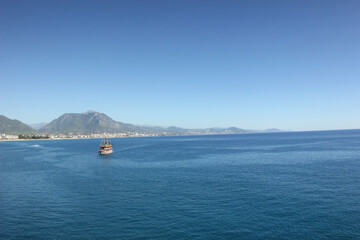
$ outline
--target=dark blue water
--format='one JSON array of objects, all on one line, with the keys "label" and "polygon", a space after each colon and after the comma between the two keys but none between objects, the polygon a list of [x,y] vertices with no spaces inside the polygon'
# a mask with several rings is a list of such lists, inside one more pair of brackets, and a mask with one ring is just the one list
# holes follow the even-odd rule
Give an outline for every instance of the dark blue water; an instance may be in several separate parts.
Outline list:
[{"label": "dark blue water", "polygon": [[0,239],[290,239],[360,239],[360,130],[342,131],[229,135],[112,139],[116,153],[110,156],[98,156],[97,151],[100,139],[6,142],[0,142]]}]

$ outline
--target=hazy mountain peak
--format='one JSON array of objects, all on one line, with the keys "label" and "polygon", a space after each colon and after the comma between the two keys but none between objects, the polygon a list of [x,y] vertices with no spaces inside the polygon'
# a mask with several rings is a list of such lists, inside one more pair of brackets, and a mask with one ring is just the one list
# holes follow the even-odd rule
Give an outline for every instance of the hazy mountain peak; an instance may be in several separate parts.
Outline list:
[{"label": "hazy mountain peak", "polygon": [[87,114],[98,113],[98,112],[91,110],[89,110],[85,112],[82,112],[82,114]]},{"label": "hazy mountain peak", "polygon": [[38,130],[42,128],[43,127],[49,123],[42,122],[42,123],[27,124],[27,125],[36,130]]}]

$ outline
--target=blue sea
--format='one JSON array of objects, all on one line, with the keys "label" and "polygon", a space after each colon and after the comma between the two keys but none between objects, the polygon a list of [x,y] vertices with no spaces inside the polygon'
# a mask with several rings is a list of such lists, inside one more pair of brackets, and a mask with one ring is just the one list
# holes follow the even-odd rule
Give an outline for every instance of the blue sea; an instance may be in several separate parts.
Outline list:
[{"label": "blue sea", "polygon": [[101,139],[0,142],[0,239],[205,239],[360,239],[360,130],[301,132],[228,135],[133,138],[112,139],[115,152],[108,156],[100,156],[97,152]]}]

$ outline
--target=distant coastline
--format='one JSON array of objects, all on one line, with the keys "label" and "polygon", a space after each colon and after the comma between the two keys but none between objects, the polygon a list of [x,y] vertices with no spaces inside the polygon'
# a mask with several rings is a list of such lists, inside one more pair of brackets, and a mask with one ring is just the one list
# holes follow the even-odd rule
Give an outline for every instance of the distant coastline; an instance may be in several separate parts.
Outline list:
[{"label": "distant coastline", "polygon": [[290,132],[297,133],[319,132],[326,132],[347,131],[360,131],[360,129],[338,129],[336,130],[322,130],[300,131],[291,131],[271,132],[259,131],[255,132],[233,133],[222,133],[200,134],[185,134],[179,135],[181,134],[175,135],[131,135],[119,137],[117,136],[112,137],[111,134],[99,134],[99,136],[90,137],[81,137],[77,136],[58,138],[54,138],[48,137],[50,138],[36,139],[14,139],[16,138],[10,139],[1,139],[0,137],[0,142],[33,141],[38,141],[59,140],[72,140],[93,139],[100,139],[105,137],[110,138],[136,138],[157,137],[171,137],[192,136],[202,136],[231,135],[264,134],[273,134],[292,133]]},{"label": "distant coastline", "polygon": [[[204,128],[198,128],[192,129],[173,126],[168,127],[136,125],[113,120],[112,118],[103,113],[93,111],[89,110],[90,111],[79,113],[65,113],[44,126],[45,123],[39,124],[43,126],[39,129],[34,129],[31,124],[25,124],[18,120],[14,119],[10,119],[0,114],[0,138],[13,140],[19,138],[45,138],[47,137],[60,139],[65,138],[99,138],[105,136],[110,138],[119,137],[131,137],[164,136],[189,135],[231,134],[244,133],[256,132],[256,131],[235,127],[230,127],[224,128],[220,127]],[[263,131],[281,131],[281,130],[273,128]]]},{"label": "distant coastline", "polygon": [[127,138],[158,137],[166,137],[187,136],[199,136],[220,135],[229,135],[246,134],[263,133],[267,133],[265,132],[245,132],[243,133],[219,133],[199,134],[179,134],[175,135],[169,134],[162,134],[156,135],[152,134],[148,135],[143,134],[135,135],[115,136],[109,136],[113,134],[96,134],[100,136],[98,136],[90,137],[92,136],[83,137],[79,136],[67,137],[58,138],[54,137],[44,138],[34,139],[30,138],[26,139],[14,138],[5,139],[5,138],[1,139],[0,137],[0,142],[3,141],[8,141],[12,142],[17,141],[33,141],[54,140],[70,140],[91,139],[101,139],[106,137],[107,138]]}]

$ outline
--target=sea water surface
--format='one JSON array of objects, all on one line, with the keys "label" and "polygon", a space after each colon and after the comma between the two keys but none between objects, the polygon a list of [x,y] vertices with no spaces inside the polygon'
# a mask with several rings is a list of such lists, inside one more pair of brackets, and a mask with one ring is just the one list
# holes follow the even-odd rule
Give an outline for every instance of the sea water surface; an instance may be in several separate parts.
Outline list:
[{"label": "sea water surface", "polygon": [[112,139],[115,151],[110,157],[97,155],[100,139],[0,142],[0,239],[205,239],[360,239],[360,130],[304,132],[256,134],[135,138],[124,138]]}]

